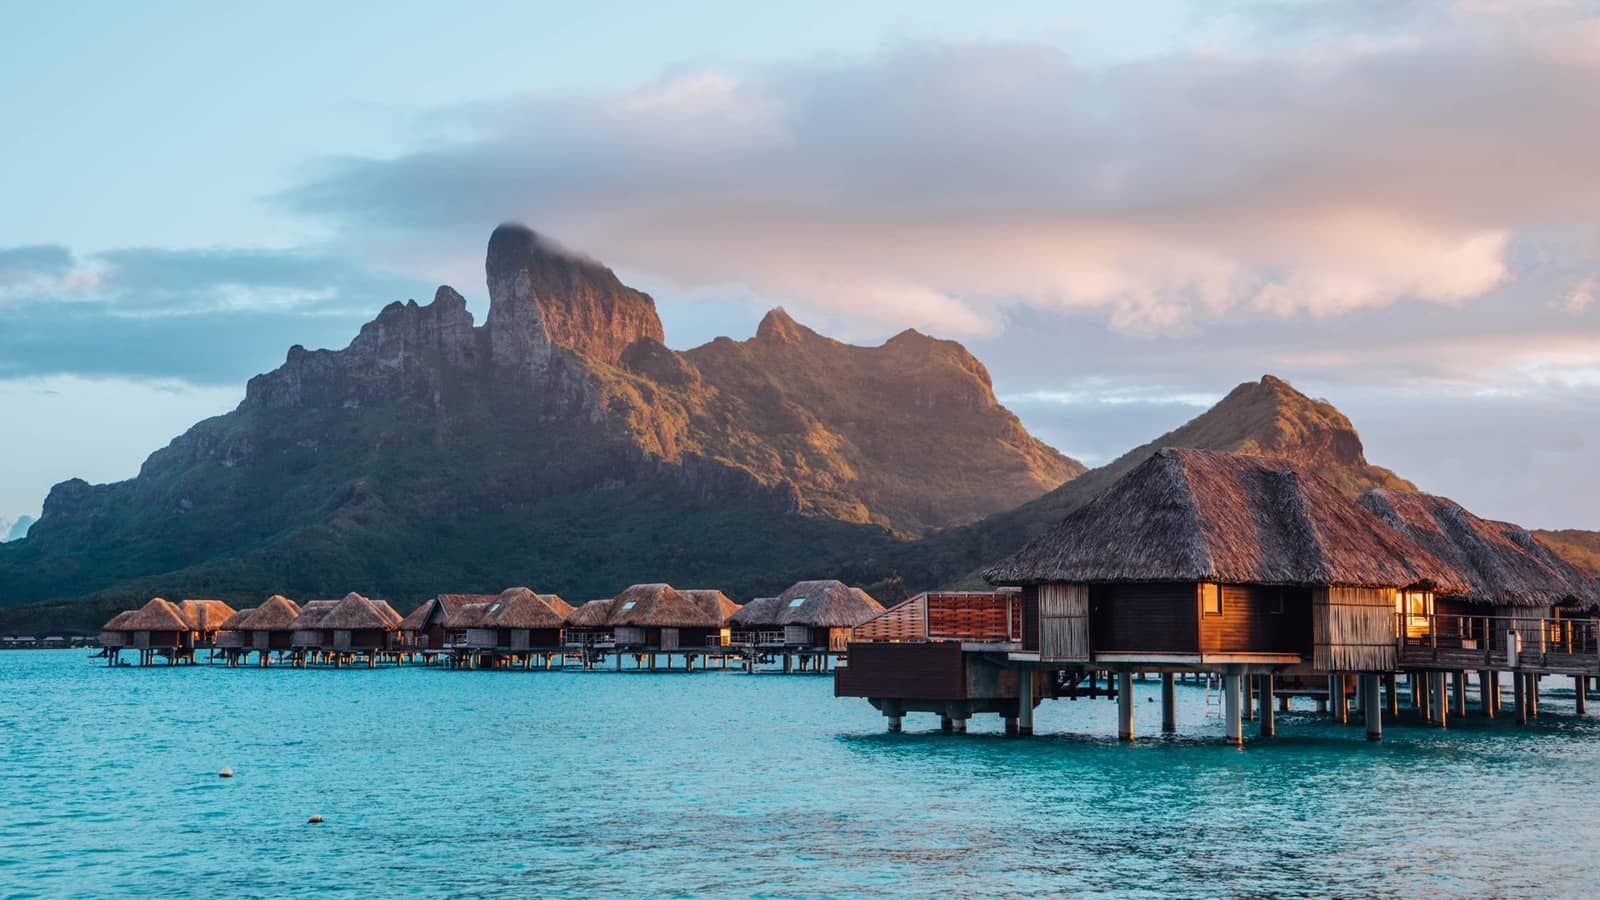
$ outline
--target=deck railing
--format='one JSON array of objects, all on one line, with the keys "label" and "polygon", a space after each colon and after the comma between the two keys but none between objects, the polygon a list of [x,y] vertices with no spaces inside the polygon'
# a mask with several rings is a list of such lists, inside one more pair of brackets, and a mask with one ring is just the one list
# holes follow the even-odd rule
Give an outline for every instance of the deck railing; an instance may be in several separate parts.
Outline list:
[{"label": "deck railing", "polygon": [[785,632],[781,631],[740,631],[732,632],[729,639],[729,644],[735,646],[781,646],[786,644]]},{"label": "deck railing", "polygon": [[1600,623],[1595,620],[1539,617],[1396,613],[1395,628],[1402,666],[1438,664],[1461,667],[1582,669],[1600,671]]}]

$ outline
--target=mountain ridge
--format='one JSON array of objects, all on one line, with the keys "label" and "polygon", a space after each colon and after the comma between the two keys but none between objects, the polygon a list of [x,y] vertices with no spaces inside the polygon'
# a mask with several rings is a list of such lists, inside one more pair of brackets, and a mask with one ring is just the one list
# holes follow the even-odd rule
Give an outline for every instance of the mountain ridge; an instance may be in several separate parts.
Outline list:
[{"label": "mountain ridge", "polygon": [[[291,591],[337,595],[352,588],[405,601],[449,588],[537,583],[577,595],[615,592],[635,571],[763,589],[905,536],[980,518],[1051,489],[1084,469],[1037,440],[995,399],[987,370],[958,344],[907,333],[871,348],[826,339],[776,309],[745,342],[722,338],[683,352],[665,347],[653,301],[598,263],[569,253],[523,226],[502,226],[491,236],[484,263],[491,311],[478,326],[458,291],[441,285],[430,303],[390,302],[341,350],[290,348],[281,367],[251,378],[236,410],[198,423],[149,456],[134,479],[104,486],[73,479],[53,486],[30,538],[0,551],[0,606],[89,596],[107,601],[146,592]],[[907,443],[902,436],[942,432],[944,440]]]}]

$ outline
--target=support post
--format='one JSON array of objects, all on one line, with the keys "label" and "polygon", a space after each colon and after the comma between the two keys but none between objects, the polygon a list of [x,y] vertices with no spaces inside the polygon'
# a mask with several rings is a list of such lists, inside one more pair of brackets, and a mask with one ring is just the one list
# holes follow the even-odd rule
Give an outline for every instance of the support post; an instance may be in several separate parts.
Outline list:
[{"label": "support post", "polygon": [[1275,689],[1274,675],[1269,673],[1257,676],[1259,683],[1259,702],[1260,734],[1264,737],[1273,737],[1275,733],[1274,697]]},{"label": "support post", "polygon": [[1243,708],[1242,715],[1244,721],[1251,721],[1254,717],[1254,678],[1248,675],[1243,675],[1240,680],[1242,691],[1242,704]]},{"label": "support post", "polygon": [[1518,723],[1525,726],[1528,721],[1528,711],[1526,699],[1526,689],[1527,677],[1522,673],[1513,673],[1513,700]]},{"label": "support post", "polygon": [[1487,670],[1482,670],[1478,673],[1480,693],[1480,705],[1482,715],[1492,720],[1496,713],[1496,705],[1495,686],[1496,682],[1494,673]]},{"label": "support post", "polygon": [[1133,677],[1130,671],[1125,670],[1118,673],[1118,736],[1120,740],[1131,741],[1134,737],[1133,712]]},{"label": "support post", "polygon": [[1227,738],[1232,744],[1242,744],[1241,705],[1241,696],[1240,675],[1226,672],[1223,676],[1224,712]]},{"label": "support post", "polygon": [[1335,674],[1329,676],[1328,682],[1329,686],[1329,696],[1333,707],[1335,720],[1341,724],[1348,724],[1349,716],[1348,698],[1345,692],[1343,679],[1342,675]]},{"label": "support post", "polygon": [[1575,713],[1580,716],[1586,715],[1587,709],[1587,677],[1582,675],[1574,677],[1575,701]]},{"label": "support post", "polygon": [[1161,678],[1162,733],[1174,733],[1176,729],[1176,711],[1175,678],[1174,674],[1170,672],[1163,672]]},{"label": "support post", "polygon": [[1528,704],[1530,718],[1537,718],[1539,714],[1539,675],[1535,673],[1528,673],[1528,685],[1526,693]]},{"label": "support post", "polygon": [[1018,672],[1019,685],[1018,734],[1024,736],[1032,735],[1034,728],[1034,712],[1033,689],[1034,674],[1032,670],[1024,669]]},{"label": "support post", "polygon": [[1386,702],[1388,715],[1393,719],[1397,718],[1399,712],[1398,681],[1397,674],[1389,673],[1383,676],[1387,694]]},{"label": "support post", "polygon": [[1465,717],[1467,712],[1466,687],[1466,676],[1464,671],[1456,671],[1452,675],[1455,708],[1454,713],[1459,717]]},{"label": "support post", "polygon": [[1382,709],[1379,697],[1379,676],[1368,674],[1359,676],[1359,686],[1363,694],[1362,705],[1365,719],[1367,740],[1376,741],[1382,739]]},{"label": "support post", "polygon": [[890,715],[888,718],[888,724],[887,728],[889,733],[898,733],[902,732],[903,726],[903,715]]},{"label": "support post", "polygon": [[1447,728],[1450,707],[1447,691],[1447,673],[1440,671],[1431,674],[1432,685],[1430,691],[1433,698],[1432,705],[1435,715],[1437,725],[1441,728]]}]

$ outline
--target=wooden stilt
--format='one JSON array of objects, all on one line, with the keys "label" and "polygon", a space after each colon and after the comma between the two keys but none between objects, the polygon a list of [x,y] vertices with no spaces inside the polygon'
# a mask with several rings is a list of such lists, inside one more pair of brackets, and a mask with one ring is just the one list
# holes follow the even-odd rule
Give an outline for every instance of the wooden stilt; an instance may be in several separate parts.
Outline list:
[{"label": "wooden stilt", "polygon": [[1487,718],[1493,719],[1496,714],[1497,699],[1494,694],[1496,683],[1494,673],[1487,670],[1480,670],[1478,674],[1480,697],[1480,713]]},{"label": "wooden stilt", "polygon": [[1335,674],[1328,677],[1330,700],[1332,705],[1334,719],[1341,724],[1349,723],[1349,710],[1348,699],[1344,691],[1343,676]]},{"label": "wooden stilt", "polygon": [[1019,686],[1018,735],[1027,736],[1033,734],[1034,724],[1033,671],[1025,669],[1018,672]]},{"label": "wooden stilt", "polygon": [[1172,672],[1164,672],[1161,677],[1162,733],[1174,733],[1176,729],[1176,707],[1175,678]]},{"label": "wooden stilt", "polygon": [[1436,724],[1441,728],[1447,728],[1450,706],[1447,691],[1447,673],[1440,671],[1432,674],[1432,683],[1430,691]]},{"label": "wooden stilt", "polygon": [[1467,700],[1466,677],[1464,670],[1452,673],[1454,700],[1455,707],[1454,712],[1457,717],[1465,717],[1467,710]]},{"label": "wooden stilt", "polygon": [[1226,672],[1223,676],[1224,709],[1226,733],[1228,740],[1235,744],[1242,744],[1241,705],[1241,675]]},{"label": "wooden stilt", "polygon": [[1133,680],[1131,671],[1123,671],[1118,673],[1118,736],[1120,740],[1131,741],[1134,737],[1133,712]]},{"label": "wooden stilt", "polygon": [[1530,718],[1537,718],[1539,714],[1539,682],[1540,676],[1531,672],[1528,676],[1528,684],[1526,695]]},{"label": "wooden stilt", "polygon": [[900,715],[891,715],[887,717],[888,723],[887,730],[891,733],[900,733],[903,729],[903,717]]},{"label": "wooden stilt", "polygon": [[1379,697],[1379,675],[1360,675],[1359,684],[1363,697],[1362,703],[1366,727],[1366,736],[1369,741],[1376,741],[1382,739],[1382,710]]},{"label": "wooden stilt", "polygon": [[1587,696],[1588,690],[1587,677],[1583,676],[1574,677],[1575,701],[1575,713],[1580,716],[1586,715],[1587,711]]},{"label": "wooden stilt", "polygon": [[1518,723],[1525,726],[1528,721],[1528,706],[1526,700],[1526,693],[1527,677],[1521,673],[1513,673],[1513,700]]},{"label": "wooden stilt", "polygon": [[1260,734],[1264,737],[1271,737],[1275,735],[1275,719],[1274,704],[1275,676],[1269,672],[1258,676],[1259,700]]},{"label": "wooden stilt", "polygon": [[1251,676],[1245,675],[1240,678],[1242,693],[1242,717],[1244,721],[1250,721],[1254,719],[1254,680]]},{"label": "wooden stilt", "polygon": [[1386,702],[1388,715],[1393,719],[1398,717],[1399,710],[1398,679],[1397,674],[1389,673],[1383,676],[1387,695]]}]

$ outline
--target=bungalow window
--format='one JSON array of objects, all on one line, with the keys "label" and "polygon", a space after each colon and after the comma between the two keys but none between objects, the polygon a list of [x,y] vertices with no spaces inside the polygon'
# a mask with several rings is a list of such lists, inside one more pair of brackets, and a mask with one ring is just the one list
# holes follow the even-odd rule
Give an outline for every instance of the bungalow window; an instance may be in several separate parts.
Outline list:
[{"label": "bungalow window", "polygon": [[1201,603],[1203,616],[1219,616],[1223,615],[1222,598],[1220,585],[1212,584],[1203,584],[1201,588]]},{"label": "bungalow window", "polygon": [[1271,592],[1266,599],[1265,607],[1268,614],[1273,614],[1278,615],[1284,613],[1284,591],[1280,589]]}]

